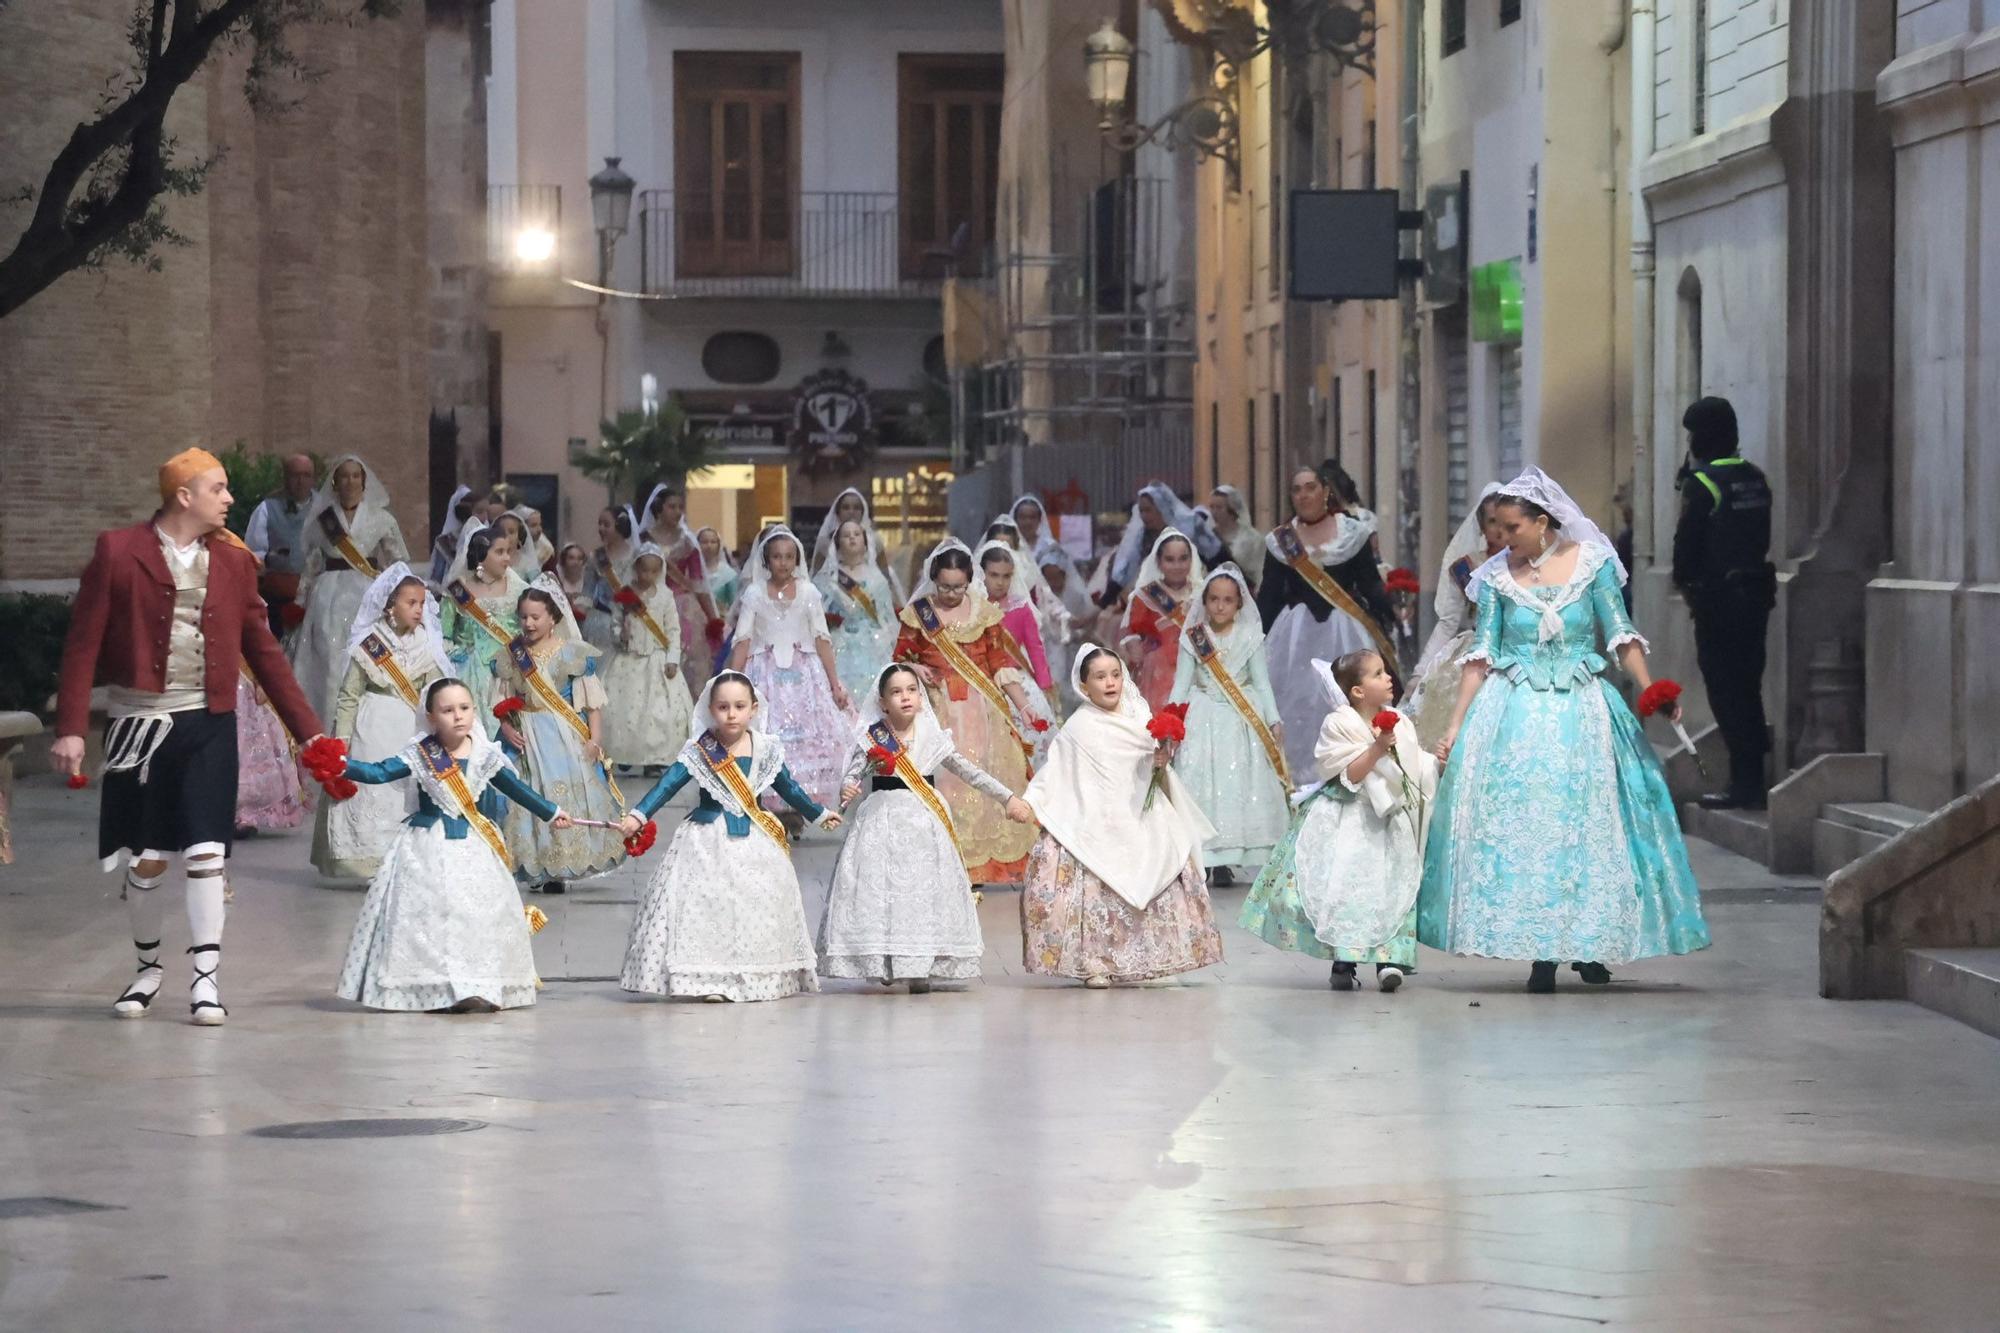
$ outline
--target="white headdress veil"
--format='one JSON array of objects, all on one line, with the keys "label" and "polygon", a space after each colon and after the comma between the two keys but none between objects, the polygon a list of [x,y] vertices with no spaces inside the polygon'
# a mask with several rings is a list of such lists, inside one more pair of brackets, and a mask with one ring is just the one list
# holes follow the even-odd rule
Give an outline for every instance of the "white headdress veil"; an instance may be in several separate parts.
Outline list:
[{"label": "white headdress veil", "polygon": [[476,535],[489,529],[489,525],[477,518],[469,520],[459,535],[460,539],[452,561],[445,574],[443,585],[447,589],[452,582],[467,579],[471,567],[468,558],[468,549]]},{"label": "white headdress veil", "polygon": [[[1139,495],[1149,498],[1162,516],[1164,524],[1162,531],[1175,528],[1190,541],[1199,562],[1200,535],[1210,532],[1208,523],[1163,483],[1155,482],[1140,488]],[[1145,552],[1145,530],[1135,498],[1124,534],[1110,562],[1111,578],[1127,589],[1135,588],[1140,580],[1137,570]]]},{"label": "white headdress veil", "polygon": [[679,760],[690,775],[695,785],[715,799],[725,811],[740,812],[741,808],[733,792],[715,775],[700,748],[700,741],[712,725],[711,701],[714,692],[720,684],[732,682],[747,685],[754,700],[748,727],[752,749],[752,761],[748,780],[753,791],[762,792],[774,779],[783,762],[783,750],[776,738],[761,727],[766,701],[759,695],[753,682],[742,672],[726,668],[710,678],[695,700],[689,738],[679,753]]},{"label": "white headdress veil", "polygon": [[1452,569],[1462,559],[1471,559],[1475,571],[1487,561],[1485,537],[1480,517],[1487,500],[1502,489],[1499,482],[1489,482],[1450,539],[1440,563],[1438,581],[1434,594],[1434,608],[1437,619],[1420,659],[1410,676],[1412,690],[1455,652],[1461,633],[1470,628],[1470,619],[1463,603],[1473,594],[1470,584],[1463,590],[1452,575]]},{"label": "white headdress veil", "polygon": [[[302,531],[309,535],[317,533],[320,513],[330,508],[339,516],[344,528],[350,531],[360,522],[365,511],[379,511],[386,514],[389,508],[389,496],[373,469],[357,454],[343,453],[329,462],[325,478],[308,502],[302,522]],[[351,461],[362,468],[365,480],[364,489],[353,520],[349,521],[335,498],[334,478],[340,467]]]},{"label": "white headdress veil", "polygon": [[[347,647],[350,653],[367,635],[385,623],[389,603],[403,579],[417,577],[405,562],[397,561],[379,574],[364,593],[348,636]],[[440,607],[435,595],[426,587],[422,623],[415,635],[434,658],[439,671],[449,675],[451,667],[442,637]],[[391,633],[392,642],[398,638]]]},{"label": "white headdress veil", "polygon": [[723,570],[734,571],[738,568],[726,545],[722,544],[722,533],[711,525],[706,525],[694,532],[695,541],[699,547],[699,537],[704,533],[714,532],[718,539],[719,547],[718,562],[722,569],[710,568],[710,575],[719,574]]},{"label": "white headdress veil", "polygon": [[835,558],[835,538],[840,522],[837,516],[841,501],[848,496],[853,495],[862,504],[862,515],[858,520],[868,540],[867,557],[871,563],[877,560],[881,549],[872,516],[872,508],[867,497],[857,488],[849,487],[836,496],[821,521],[811,552],[812,574],[816,576],[825,570]]},{"label": "white headdress veil", "polygon": [[[955,748],[951,733],[944,728],[931,703],[928,690],[918,690],[919,705],[912,736],[907,746],[912,761],[921,773],[931,774]],[[855,735],[864,748],[873,744],[867,729],[883,719],[881,696],[885,677],[892,671],[910,669],[905,663],[890,663],[876,673],[871,688],[854,701],[859,720]]]},{"label": "white headdress veil", "polygon": [[461,484],[454,491],[444,510],[444,522],[439,537],[449,538],[457,535],[467,520],[460,518],[457,514],[457,508],[461,501],[471,494],[472,488],[468,485]]},{"label": "white headdress veil", "polygon": [[1247,522],[1249,515],[1249,507],[1238,487],[1228,483],[1217,484],[1213,489],[1215,493],[1224,495],[1229,501],[1232,512],[1239,522]]},{"label": "white headdress veil", "polygon": [[532,582],[541,571],[541,563],[534,533],[529,521],[530,507],[523,504],[508,509],[505,514],[521,524],[523,539],[513,558],[513,567],[524,579]]},{"label": "white headdress veil", "polygon": [[1032,608],[1032,591],[1034,584],[1028,573],[1034,566],[1033,558],[999,538],[991,538],[981,543],[973,553],[974,579],[984,590],[984,562],[987,552],[997,550],[1006,553],[1012,564],[1008,605],[1000,608],[1009,611],[1016,605],[1028,605]]},{"label": "white headdress veil", "polygon": [[1198,591],[1205,583],[1206,573],[1199,551],[1192,537],[1171,524],[1158,535],[1140,567],[1137,576],[1129,586],[1131,596],[1121,620],[1121,632],[1129,633],[1133,607],[1139,603],[1138,590],[1155,581],[1162,581],[1158,558],[1161,548],[1170,540],[1179,540],[1188,544],[1191,561],[1189,584]]},{"label": "white headdress veil", "polygon": [[[1503,497],[1525,500],[1538,506],[1557,521],[1560,537],[1583,546],[1599,546],[1614,568],[1620,586],[1628,581],[1628,573],[1612,542],[1596,524],[1583,514],[1579,506],[1557,482],[1537,466],[1529,468],[1515,479],[1498,487],[1497,494]],[[1506,567],[1509,552],[1502,551],[1484,562],[1473,574],[1466,595],[1476,603],[1485,583]]]},{"label": "white headdress veil", "polygon": [[[650,491],[645,504],[634,521],[634,541],[647,540],[650,536],[654,520],[653,509],[655,503],[664,491],[679,491],[683,498],[683,511],[679,524],[679,532],[663,550],[675,550],[684,542],[699,556],[699,546],[694,533],[687,521],[685,507],[685,490],[660,482]],[[705,581],[708,572],[706,560],[702,557],[702,576]]]},{"label": "white headdress veil", "polygon": [[[550,594],[562,616],[552,632],[560,640],[582,640],[582,634],[573,606],[561,587],[559,579],[553,574],[545,572],[538,575],[530,584],[528,590],[535,590]],[[593,647],[592,656],[597,651]]]},{"label": "white headdress veil", "polygon": [[1207,627],[1212,633],[1222,633],[1209,623],[1206,605],[1207,588],[1218,580],[1227,579],[1235,584],[1241,601],[1237,615],[1228,633],[1230,643],[1236,643],[1239,636],[1255,648],[1263,643],[1264,637],[1261,620],[1245,577],[1234,562],[1225,562],[1207,573],[1197,587],[1195,598],[1185,619],[1182,634],[1182,652],[1192,652],[1186,641],[1191,630],[1197,626]]},{"label": "white headdress veil", "polygon": [[[925,558],[919,572],[919,581],[911,596],[911,600],[931,596],[935,591],[935,584],[931,572],[932,565],[938,556],[949,550],[959,550],[971,557],[972,553],[965,543],[952,536],[947,536],[935,546]],[[968,598],[985,602],[983,583],[976,559],[968,588]]]}]

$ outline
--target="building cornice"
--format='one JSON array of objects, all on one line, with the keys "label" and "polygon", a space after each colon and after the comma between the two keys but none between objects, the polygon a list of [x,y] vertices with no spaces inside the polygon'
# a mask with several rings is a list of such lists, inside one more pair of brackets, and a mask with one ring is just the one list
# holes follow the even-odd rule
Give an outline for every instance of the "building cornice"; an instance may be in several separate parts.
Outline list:
[{"label": "building cornice", "polygon": [[1782,185],[1787,177],[1782,149],[1784,102],[1767,106],[1711,133],[1653,154],[1641,170],[1641,188],[1657,223],[1722,206],[1746,195]]},{"label": "building cornice", "polygon": [[1937,137],[2000,120],[2000,26],[1978,34],[1967,34],[1902,55],[1883,69],[1876,81],[1877,102],[1888,118],[1892,140],[1899,149]]}]

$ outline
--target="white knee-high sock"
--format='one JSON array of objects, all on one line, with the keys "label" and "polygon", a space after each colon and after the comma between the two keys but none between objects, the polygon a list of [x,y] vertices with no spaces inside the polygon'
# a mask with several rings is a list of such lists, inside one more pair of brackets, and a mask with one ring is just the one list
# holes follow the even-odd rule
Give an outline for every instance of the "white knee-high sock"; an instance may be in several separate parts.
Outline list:
[{"label": "white knee-high sock", "polygon": [[225,862],[220,855],[189,858],[186,867],[186,907],[190,930],[190,953],[196,975],[190,989],[190,1003],[220,1003],[219,988],[213,975],[220,966],[220,948],[226,911],[224,903],[226,890]]},{"label": "white knee-high sock", "polygon": [[163,977],[159,962],[165,904],[158,890],[165,874],[141,875],[135,864],[127,870],[124,894],[139,967],[137,975],[127,990],[127,994],[151,995],[158,991]]}]

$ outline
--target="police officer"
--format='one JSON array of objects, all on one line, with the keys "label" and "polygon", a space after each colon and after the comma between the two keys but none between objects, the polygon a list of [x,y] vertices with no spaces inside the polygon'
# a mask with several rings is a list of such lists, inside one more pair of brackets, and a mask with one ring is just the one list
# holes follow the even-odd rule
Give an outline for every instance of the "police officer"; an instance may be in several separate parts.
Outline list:
[{"label": "police officer", "polygon": [[1765,807],[1765,756],[1769,741],[1760,685],[1766,662],[1766,630],[1776,591],[1775,568],[1769,560],[1772,494],[1764,472],[1739,456],[1738,422],[1731,403],[1720,397],[1703,397],[1684,413],[1690,456],[1678,479],[1684,504],[1673,542],[1672,573],[1693,614],[1698,662],[1712,711],[1731,759],[1728,789],[1701,797],[1702,806],[1713,809]]}]

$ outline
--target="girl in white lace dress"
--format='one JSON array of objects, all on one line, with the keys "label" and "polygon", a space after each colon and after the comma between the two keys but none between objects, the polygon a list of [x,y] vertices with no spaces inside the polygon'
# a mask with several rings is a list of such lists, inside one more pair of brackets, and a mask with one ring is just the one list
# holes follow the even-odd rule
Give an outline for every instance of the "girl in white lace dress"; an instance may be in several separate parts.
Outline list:
[{"label": "girl in white lace dress", "polygon": [[821,593],[801,575],[803,548],[789,528],[777,525],[760,537],[746,568],[729,667],[753,681],[760,700],[761,727],[778,739],[801,786],[821,805],[836,801],[852,728],[848,694],[841,682]]},{"label": "girl in white lace dress", "polygon": [[983,945],[972,888],[956,843],[948,809],[929,780],[941,768],[970,788],[1004,805],[1011,820],[1032,823],[1032,810],[1005,786],[959,754],[935,715],[918,672],[905,663],[882,668],[861,708],[861,722],[846,769],[841,801],[846,805],[868,791],[837,860],[819,933],[820,976],[873,979],[885,985],[906,979],[912,994],[928,991],[932,979],[962,980],[979,976]]},{"label": "girl in white lace dress", "polygon": [[[352,759],[378,762],[399,753],[421,729],[420,695],[433,681],[453,675],[441,634],[438,604],[406,564],[396,562],[370,585],[349,635],[347,669],[336,698],[330,734],[346,742]],[[342,802],[321,802],[316,816],[311,860],[320,874],[331,879],[366,880],[376,872],[404,817],[413,809],[413,798],[404,791],[382,785]]]},{"label": "girl in white lace dress", "polygon": [[376,763],[348,759],[343,776],[356,783],[380,785],[415,779],[417,809],[403,824],[373,878],[354,929],[336,991],[341,997],[381,1010],[482,1012],[534,1004],[536,975],[527,922],[496,825],[509,802],[562,829],[569,817],[514,774],[499,746],[484,737],[470,692],[454,679],[435,681],[423,696],[429,733],[410,740],[398,753]]},{"label": "girl in white lace dress", "polygon": [[639,902],[619,982],[626,991],[727,1001],[770,1000],[817,989],[814,953],[786,835],[776,818],[758,806],[758,795],[773,790],[806,818],[829,830],[840,826],[840,816],[817,805],[786,769],[784,746],[756,725],[761,695],[746,675],[726,670],[710,681],[696,705],[708,728],[684,747],[679,758],[621,822],[624,833],[633,834],[690,781],[701,791],[696,809],[681,823]]},{"label": "girl in white lace dress", "polygon": [[664,554],[649,541],[639,547],[630,583],[614,597],[617,653],[606,673],[607,702],[604,713],[604,749],[614,763],[630,767],[663,767],[673,761],[689,737],[691,703],[681,661],[680,624],[674,591],[663,582]]},{"label": "girl in white lace dress", "polygon": [[301,531],[305,555],[297,601],[306,611],[291,648],[294,673],[318,717],[331,716],[336,690],[347,669],[346,640],[364,594],[382,569],[410,558],[385,489],[367,464],[352,454],[335,458],[325,481],[308,506]]}]

